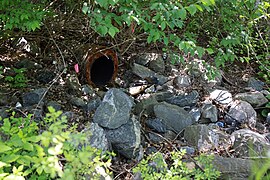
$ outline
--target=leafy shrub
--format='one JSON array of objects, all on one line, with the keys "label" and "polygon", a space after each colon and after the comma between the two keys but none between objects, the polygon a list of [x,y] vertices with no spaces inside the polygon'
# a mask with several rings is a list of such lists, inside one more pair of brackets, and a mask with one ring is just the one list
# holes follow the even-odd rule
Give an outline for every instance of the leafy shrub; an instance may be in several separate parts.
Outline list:
[{"label": "leafy shrub", "polygon": [[6,180],[13,179],[53,179],[57,178],[73,180],[74,179],[81,179],[86,176],[88,176],[95,179],[99,177],[102,169],[108,173],[107,168],[110,164],[110,160],[106,159],[104,154],[102,156],[100,151],[87,145],[87,138],[82,134],[70,131],[67,125],[67,121],[65,117],[60,118],[61,112],[56,112],[51,107],[45,119],[46,127],[43,131],[36,122],[31,119],[31,115],[24,117],[15,117],[15,112],[8,118],[3,119],[3,124],[0,130],[0,147],[0,179]]},{"label": "leafy shrub", "polygon": [[11,87],[20,88],[26,87],[28,85],[26,84],[28,81],[24,73],[25,73],[26,69],[24,68],[22,68],[18,69],[14,68],[15,75],[14,77],[12,76],[7,76],[5,77],[5,81],[9,83]]},{"label": "leafy shrub", "polygon": [[167,164],[162,154],[159,152],[151,155],[142,160],[133,170],[134,173],[140,173],[141,177],[146,180],[156,179],[169,180],[190,179],[194,178],[195,179],[216,179],[220,176],[220,172],[214,169],[213,164],[212,166],[211,162],[213,158],[212,156],[201,155],[195,159],[201,164],[199,165],[203,166],[203,170],[199,169],[192,168],[188,168],[186,164],[182,159],[186,151],[180,151],[176,152],[174,150],[171,154],[171,158],[167,161],[171,162],[171,166]]},{"label": "leafy shrub", "polygon": [[42,4],[36,4],[32,3],[27,0],[2,0],[0,3],[0,29],[3,30],[10,30],[16,28],[20,29],[24,31],[33,31],[40,28],[41,23],[43,19],[44,19],[47,12]]}]

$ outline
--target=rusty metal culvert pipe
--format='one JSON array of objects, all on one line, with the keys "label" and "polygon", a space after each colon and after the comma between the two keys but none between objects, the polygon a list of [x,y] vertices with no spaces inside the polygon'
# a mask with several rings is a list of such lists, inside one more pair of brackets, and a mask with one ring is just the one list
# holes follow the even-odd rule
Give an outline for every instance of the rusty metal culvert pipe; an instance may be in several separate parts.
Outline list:
[{"label": "rusty metal culvert pipe", "polygon": [[90,85],[95,87],[104,86],[114,81],[117,75],[118,67],[118,58],[116,54],[114,51],[103,46],[97,46],[90,48],[83,58],[85,63],[84,66],[85,72],[85,76],[88,83]]}]

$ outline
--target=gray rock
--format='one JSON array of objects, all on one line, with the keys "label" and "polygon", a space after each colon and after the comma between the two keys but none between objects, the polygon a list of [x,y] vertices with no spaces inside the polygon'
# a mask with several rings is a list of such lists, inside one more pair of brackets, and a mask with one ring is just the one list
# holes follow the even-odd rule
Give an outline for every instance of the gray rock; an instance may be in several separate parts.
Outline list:
[{"label": "gray rock", "polygon": [[41,89],[37,89],[31,92],[29,92],[25,93],[22,97],[22,100],[23,104],[25,107],[34,105],[39,103],[40,101],[43,97],[43,96],[47,90],[46,88],[39,88]]},{"label": "gray rock", "polygon": [[180,89],[185,87],[189,87],[191,85],[191,81],[189,77],[190,76],[184,76],[183,75],[175,77],[173,81],[174,85],[177,89]]},{"label": "gray rock", "polygon": [[154,71],[158,73],[163,73],[165,69],[165,64],[163,59],[162,56],[163,55],[157,54],[152,53],[151,61],[149,63],[149,68]]},{"label": "gray rock", "polygon": [[206,152],[213,149],[222,150],[228,149],[232,144],[230,138],[230,136],[225,133],[224,132],[219,130],[218,126],[214,125],[208,126],[201,124],[197,124],[199,125],[193,125],[186,128],[185,127],[184,137],[188,144],[193,146],[197,148],[200,152]]},{"label": "gray rock", "polygon": [[162,119],[162,122],[166,125],[167,129],[175,131],[177,133],[181,132],[183,129],[192,124],[195,122],[194,118],[186,111],[182,108],[178,106],[169,104],[165,102],[163,102],[154,106],[154,112],[157,118]]},{"label": "gray rock", "polygon": [[[45,105],[48,107],[50,106],[54,108],[56,111],[60,111],[62,108],[62,107],[58,102],[54,101],[50,101]],[[45,110],[48,112],[47,109],[47,107]]]},{"label": "gray rock", "polygon": [[270,125],[270,111],[267,115],[266,120],[267,124]]},{"label": "gray rock", "polygon": [[36,80],[37,80],[42,83],[46,84],[52,81],[55,77],[56,76],[54,72],[47,70],[42,70],[38,72],[37,71]]},{"label": "gray rock", "polygon": [[152,133],[148,133],[149,140],[153,143],[158,144],[163,142],[164,140],[165,139],[161,137],[161,135],[156,134]]},{"label": "gray rock", "polygon": [[215,169],[221,172],[221,176],[220,179],[229,180],[227,179],[236,180],[244,180],[249,179],[249,177],[251,173],[252,164],[254,163],[252,160],[236,158],[228,158],[219,156],[215,156],[213,163]]},{"label": "gray rock", "polygon": [[91,125],[87,127],[82,131],[87,137],[91,146],[102,150],[103,154],[104,153],[109,150],[110,150],[110,145],[105,133],[104,129],[100,127],[97,123],[91,123]]},{"label": "gray rock", "polygon": [[146,125],[151,129],[156,132],[161,133],[165,133],[166,131],[166,127],[163,123],[162,120],[161,120],[157,118],[153,119],[150,119],[146,121]]},{"label": "gray rock", "polygon": [[170,92],[158,92],[151,95],[159,102],[162,102],[166,100],[167,99],[171,98],[175,95]]},{"label": "gray rock", "polygon": [[69,101],[71,104],[79,108],[85,108],[86,104],[86,102],[84,102],[84,100],[80,98],[76,97],[71,97]]},{"label": "gray rock", "polygon": [[254,107],[258,107],[263,105],[267,103],[268,101],[268,100],[262,93],[258,92],[251,92],[247,93],[240,93],[235,96],[235,98],[245,101],[249,103]]},{"label": "gray rock", "polygon": [[129,119],[128,123],[125,124],[115,129],[108,129],[106,132],[106,136],[111,144],[114,151],[115,151],[121,154],[127,158],[130,159],[137,157],[142,148],[140,144],[141,140],[140,125],[137,119],[134,116]]},{"label": "gray rock", "polygon": [[3,119],[9,117],[9,113],[7,111],[9,110],[6,108],[0,108],[0,117]]},{"label": "gray rock", "polygon": [[235,123],[241,125],[247,125],[252,128],[255,128],[256,121],[257,115],[256,111],[253,108],[248,102],[242,101],[235,101],[230,108],[229,112],[226,114],[225,118],[225,122],[228,124],[232,125]]},{"label": "gray rock", "polygon": [[146,79],[150,77],[154,77],[157,78],[158,82],[157,84],[163,84],[168,81],[168,78],[164,76],[160,75],[149,69],[148,68],[138,64],[134,63],[133,67],[132,68],[133,73],[141,78]]},{"label": "gray rock", "polygon": [[39,64],[28,59],[23,59],[19,61],[15,64],[16,68],[25,68],[29,70],[34,69],[41,69],[42,67],[43,66]]},{"label": "gray rock", "polygon": [[180,150],[185,150],[186,152],[186,154],[191,155],[195,155],[195,149],[193,147],[185,146],[184,147],[180,147]]},{"label": "gray rock", "polygon": [[94,115],[93,120],[94,122],[99,124],[100,126],[105,127],[110,129],[114,129],[119,127],[122,125],[127,123],[130,118],[130,113],[131,109],[134,104],[134,101],[120,89],[113,88],[108,91],[107,91],[103,100],[99,107],[97,109]]},{"label": "gray rock", "polygon": [[101,102],[100,98],[96,98],[96,99],[91,100],[86,104],[85,109],[86,112],[90,112],[96,110],[101,103]]},{"label": "gray rock", "polygon": [[235,155],[239,157],[255,157],[266,156],[267,152],[270,148],[270,146],[269,142],[266,137],[256,132],[254,132],[248,129],[241,129],[232,133],[230,138],[233,144],[232,148],[235,150]]},{"label": "gray rock", "polygon": [[67,78],[67,82],[66,82],[68,90],[68,93],[72,95],[80,97],[82,94],[82,88],[77,76],[78,75],[73,74],[71,75]]},{"label": "gray rock", "polygon": [[154,113],[153,109],[154,105],[158,104],[158,103],[155,97],[153,96],[149,96],[151,97],[142,100],[138,103],[135,105],[134,110],[135,114],[138,115],[143,112],[149,115],[155,114]]},{"label": "gray rock", "polygon": [[81,86],[83,87],[80,89],[82,89],[82,93],[85,95],[88,95],[93,96],[95,93],[94,89],[90,86],[90,85],[86,84]]},{"label": "gray rock", "polygon": [[168,103],[180,106],[181,107],[191,107],[196,105],[199,99],[199,93],[195,90],[194,89],[191,93],[183,95],[174,96],[167,99],[165,101]]},{"label": "gray rock", "polygon": [[201,116],[201,112],[200,108],[197,108],[196,107],[192,108],[189,112],[189,114],[191,114],[195,120],[197,122],[198,122]]},{"label": "gray rock", "polygon": [[202,109],[201,122],[204,123],[217,122],[218,118],[217,116],[218,112],[216,106],[210,103],[204,103],[202,107]]},{"label": "gray rock", "polygon": [[213,91],[210,94],[210,99],[211,99],[218,103],[219,104],[226,105],[230,105],[228,104],[232,103],[232,94],[229,92],[225,90],[221,90],[217,89]]},{"label": "gray rock", "polygon": [[248,87],[250,87],[257,91],[262,91],[265,84],[263,84],[265,83],[261,81],[256,79],[257,78],[251,77],[248,81]]}]

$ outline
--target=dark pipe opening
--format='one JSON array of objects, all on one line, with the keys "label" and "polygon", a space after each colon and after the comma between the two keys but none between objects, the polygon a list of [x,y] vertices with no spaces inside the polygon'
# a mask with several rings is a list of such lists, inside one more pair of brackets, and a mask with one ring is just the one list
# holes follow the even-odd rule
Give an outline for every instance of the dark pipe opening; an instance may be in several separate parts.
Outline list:
[{"label": "dark pipe opening", "polygon": [[100,57],[94,61],[91,67],[90,74],[91,80],[95,85],[100,86],[106,85],[109,81],[110,82],[113,76],[114,72],[114,63],[111,57],[103,56]]}]

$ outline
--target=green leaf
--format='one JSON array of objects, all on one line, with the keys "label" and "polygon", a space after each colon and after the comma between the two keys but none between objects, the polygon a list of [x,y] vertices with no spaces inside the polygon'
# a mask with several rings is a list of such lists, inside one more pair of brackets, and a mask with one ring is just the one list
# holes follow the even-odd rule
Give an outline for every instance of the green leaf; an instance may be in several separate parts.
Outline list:
[{"label": "green leaf", "polygon": [[12,150],[12,148],[8,146],[1,142],[0,143],[0,153],[1,153]]},{"label": "green leaf", "polygon": [[89,7],[88,7],[86,2],[83,4],[82,11],[84,14],[87,14],[89,10]]},{"label": "green leaf", "polygon": [[164,37],[163,40],[164,43],[167,47],[169,43],[169,38],[168,37]]},{"label": "green leaf", "polygon": [[186,9],[185,8],[181,8],[179,11],[180,18],[183,20],[187,19],[186,18]]},{"label": "green leaf", "polygon": [[190,6],[186,7],[186,8],[191,15],[192,16],[196,13],[197,9],[195,5],[191,4]]},{"label": "green leaf", "polygon": [[34,149],[32,144],[27,142],[25,143],[24,143],[23,147],[24,149],[29,151],[33,151],[33,149]]},{"label": "green leaf", "polygon": [[7,155],[1,159],[4,161],[10,163],[15,162],[20,156],[21,155],[12,154],[8,154],[10,155]]},{"label": "green leaf", "polygon": [[203,10],[201,6],[197,4],[195,4],[196,8],[200,11],[203,12]]},{"label": "green leaf", "polygon": [[3,124],[2,129],[5,133],[9,133],[11,126],[10,120],[7,118],[5,118],[4,121],[4,126]]},{"label": "green leaf", "polygon": [[0,161],[0,169],[3,167],[8,165],[9,164],[3,163],[5,162]]},{"label": "green leaf", "polygon": [[153,36],[151,35],[149,35],[147,39],[147,43],[150,44],[152,42]]},{"label": "green leaf", "polygon": [[205,52],[204,48],[200,47],[197,47],[197,52],[199,59],[200,57],[201,59],[204,54],[204,50]]},{"label": "green leaf", "polygon": [[164,20],[161,24],[161,30],[164,30],[166,27],[166,22]]},{"label": "green leaf", "polygon": [[111,27],[110,27],[108,32],[111,37],[114,38],[115,34],[120,31],[119,30],[119,29],[113,26]]},{"label": "green leaf", "polygon": [[214,52],[215,51],[211,48],[207,48],[206,50],[209,55],[213,54]]},{"label": "green leaf", "polygon": [[261,113],[263,117],[267,117],[269,112],[269,110],[265,109],[263,109]]}]

